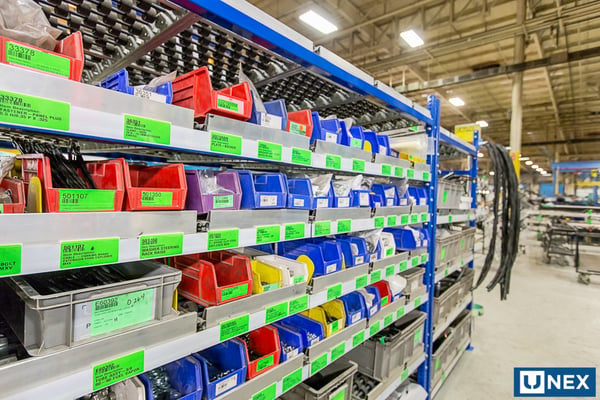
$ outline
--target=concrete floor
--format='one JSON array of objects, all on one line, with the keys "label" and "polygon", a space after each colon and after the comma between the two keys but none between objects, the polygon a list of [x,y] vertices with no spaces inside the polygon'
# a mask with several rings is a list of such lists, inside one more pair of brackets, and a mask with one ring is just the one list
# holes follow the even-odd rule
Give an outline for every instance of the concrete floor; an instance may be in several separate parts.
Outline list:
[{"label": "concrete floor", "polygon": [[[540,244],[530,235],[524,235],[528,237],[520,241],[527,246],[527,254],[519,256],[513,269],[511,292],[507,301],[499,302],[499,287],[490,293],[482,286],[474,294],[475,303],[484,305],[484,316],[475,318],[472,342],[474,349],[465,353],[436,396],[434,400],[504,400],[513,398],[513,367],[600,367],[600,276],[592,276],[590,285],[586,286],[577,282],[577,275],[573,267],[564,267],[543,264]],[[482,256],[476,260],[476,269],[480,268],[483,262]]]}]

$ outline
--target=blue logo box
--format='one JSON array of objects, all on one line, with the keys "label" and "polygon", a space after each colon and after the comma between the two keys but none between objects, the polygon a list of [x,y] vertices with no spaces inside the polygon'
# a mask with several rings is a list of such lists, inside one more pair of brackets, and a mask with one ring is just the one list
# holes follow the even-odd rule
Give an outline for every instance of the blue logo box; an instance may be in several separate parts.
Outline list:
[{"label": "blue logo box", "polygon": [[594,398],[596,395],[596,368],[541,368],[514,368],[514,397],[590,397]]}]

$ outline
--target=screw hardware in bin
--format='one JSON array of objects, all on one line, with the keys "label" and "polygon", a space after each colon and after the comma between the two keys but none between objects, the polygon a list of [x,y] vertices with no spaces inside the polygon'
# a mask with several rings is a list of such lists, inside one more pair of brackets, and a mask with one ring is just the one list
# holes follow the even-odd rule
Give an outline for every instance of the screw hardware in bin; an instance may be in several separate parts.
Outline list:
[{"label": "screw hardware in bin", "polygon": [[235,338],[206,349],[192,355],[200,361],[202,369],[201,373],[204,398],[211,400],[241,385],[246,381],[247,371],[247,364],[246,353],[243,342]]},{"label": "screw hardware in bin", "polygon": [[340,299],[335,299],[321,305],[302,312],[302,314],[322,324],[325,329],[325,336],[329,337],[345,328],[346,316],[343,303]]},{"label": "screw hardware in bin", "polygon": [[193,357],[189,356],[170,363],[166,365],[149,371],[139,376],[146,389],[146,400],[174,399],[187,400],[201,400],[203,388],[201,378],[201,363]]},{"label": "screw hardware in bin", "polygon": [[279,362],[281,363],[286,361],[291,358],[303,352],[304,348],[302,334],[299,332],[286,327],[284,324],[278,324],[276,323],[272,325],[277,329],[280,341],[281,349],[280,358]]},{"label": "screw hardware in bin", "polygon": [[279,364],[281,348],[278,332],[276,328],[269,325],[257,329],[239,337],[239,339],[243,342],[246,354],[246,358],[248,367],[247,374],[247,378],[251,379],[273,368]]},{"label": "screw hardware in bin", "polygon": [[362,294],[357,291],[346,294],[338,299],[343,302],[346,318],[346,325],[349,326],[363,319],[367,318],[368,314],[366,302]]}]

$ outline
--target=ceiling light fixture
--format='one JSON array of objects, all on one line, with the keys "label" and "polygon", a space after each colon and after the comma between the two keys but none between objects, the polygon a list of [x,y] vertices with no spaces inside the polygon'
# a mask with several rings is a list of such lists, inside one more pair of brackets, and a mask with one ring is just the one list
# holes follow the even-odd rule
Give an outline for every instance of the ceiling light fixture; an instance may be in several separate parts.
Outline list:
[{"label": "ceiling light fixture", "polygon": [[478,156],[479,158],[484,157],[484,154],[480,152],[478,152]]},{"label": "ceiling light fixture", "polygon": [[328,34],[338,30],[337,26],[325,18],[314,11],[310,10],[299,16],[299,19],[306,24],[323,33]]},{"label": "ceiling light fixture", "polygon": [[421,46],[425,43],[424,42],[423,40],[414,30],[410,29],[410,30],[405,31],[400,34],[401,38],[411,47],[413,48]]},{"label": "ceiling light fixture", "polygon": [[449,99],[449,102],[453,105],[457,107],[460,107],[465,105],[465,102],[459,97],[453,97]]},{"label": "ceiling light fixture", "polygon": [[494,171],[490,171],[489,174],[490,176],[494,176],[495,174],[495,172]]},{"label": "ceiling light fixture", "polygon": [[520,157],[519,160],[522,161],[526,161],[530,159],[529,157]]},{"label": "ceiling light fixture", "polygon": [[476,121],[476,124],[483,128],[484,127],[488,127],[489,125],[487,121],[481,120],[480,121]]},{"label": "ceiling light fixture", "polygon": [[529,166],[533,164],[533,162],[531,161],[526,161],[526,163],[525,164]]},{"label": "ceiling light fixture", "polygon": [[531,166],[531,168],[537,170],[538,167],[540,167],[536,164],[535,164]]}]

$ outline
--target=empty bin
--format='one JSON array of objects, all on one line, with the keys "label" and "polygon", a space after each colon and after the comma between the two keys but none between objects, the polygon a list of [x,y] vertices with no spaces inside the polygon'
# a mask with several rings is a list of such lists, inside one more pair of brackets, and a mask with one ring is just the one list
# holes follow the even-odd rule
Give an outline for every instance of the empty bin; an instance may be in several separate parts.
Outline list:
[{"label": "empty bin", "polygon": [[339,298],[343,302],[346,319],[346,325],[349,326],[363,319],[367,318],[368,314],[365,300],[362,294],[356,291],[345,295]]},{"label": "empty bin", "polygon": [[172,82],[167,82],[161,85],[151,88],[143,85],[135,87],[129,85],[129,77],[126,69],[122,69],[104,80],[100,83],[101,87],[131,95],[148,99],[162,103],[171,104],[173,95]]},{"label": "empty bin", "polygon": [[247,371],[247,362],[244,344],[240,339],[235,338],[206,349],[192,355],[199,360],[202,368],[203,398],[211,400],[241,385],[246,381]]},{"label": "empty bin", "polygon": [[260,174],[251,172],[246,170],[238,171],[242,192],[241,208],[246,209],[269,208],[285,208],[287,201],[287,188],[285,176],[281,173],[270,173]]},{"label": "empty bin", "polygon": [[308,317],[301,314],[294,314],[272,324],[278,326],[280,325],[300,334],[302,339],[302,346],[306,348],[314,345],[325,338],[325,329],[322,324]]},{"label": "empty bin", "polygon": [[286,130],[287,126],[287,111],[285,101],[281,99],[271,101],[262,103],[263,104],[267,113],[256,110],[256,103],[254,99],[255,94],[252,92],[253,101],[252,108],[252,112],[249,121],[251,123],[275,129]]},{"label": "empty bin", "polygon": [[281,396],[282,400],[352,400],[352,395],[353,379],[357,369],[357,365],[350,361],[343,359],[340,358],[320,371]]}]

